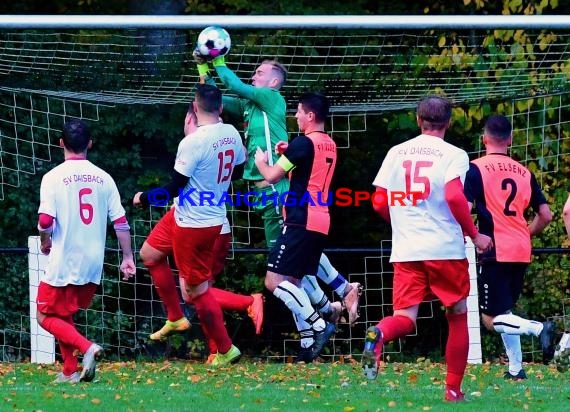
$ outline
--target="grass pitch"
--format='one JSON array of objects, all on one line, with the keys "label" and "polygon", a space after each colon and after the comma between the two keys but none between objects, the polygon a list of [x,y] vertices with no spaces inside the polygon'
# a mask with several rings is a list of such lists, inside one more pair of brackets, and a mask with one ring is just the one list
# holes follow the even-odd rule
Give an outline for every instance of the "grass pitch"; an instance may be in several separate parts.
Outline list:
[{"label": "grass pitch", "polygon": [[34,411],[38,412],[91,411],[334,411],[348,412],[369,411],[531,411],[570,411],[570,373],[559,373],[554,366],[525,364],[528,380],[517,382],[503,380],[505,366],[493,365],[469,365],[463,386],[469,402],[455,404],[442,402],[446,366],[421,359],[416,363],[388,363],[382,368],[377,380],[369,381],[364,378],[357,362],[311,364],[254,363],[245,359],[237,364],[215,370],[209,369],[205,365],[186,361],[142,362],[100,362],[94,382],[74,384],[52,384],[61,365],[48,366],[23,363],[0,363],[0,411]]}]

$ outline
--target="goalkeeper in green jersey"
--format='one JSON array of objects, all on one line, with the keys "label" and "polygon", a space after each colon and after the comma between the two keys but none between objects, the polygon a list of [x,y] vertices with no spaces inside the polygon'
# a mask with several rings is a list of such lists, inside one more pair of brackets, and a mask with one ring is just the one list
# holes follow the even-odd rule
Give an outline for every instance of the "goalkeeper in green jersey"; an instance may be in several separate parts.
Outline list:
[{"label": "goalkeeper in green jersey", "polygon": [[[255,70],[251,85],[244,83],[226,66],[224,56],[213,59],[212,63],[217,74],[230,93],[234,93],[237,97],[223,96],[223,103],[224,111],[234,118],[239,118],[243,120],[245,140],[248,156],[244,169],[243,178],[251,183],[255,188],[256,196],[253,200],[253,209],[263,220],[266,242],[269,249],[273,246],[280,232],[283,221],[281,207],[278,202],[279,194],[289,190],[289,183],[287,177],[274,184],[270,184],[264,180],[254,163],[254,156],[258,147],[272,154],[270,161],[272,165],[277,159],[277,155],[273,149],[279,141],[288,141],[288,136],[286,128],[286,103],[279,90],[286,80],[287,72],[284,66],[275,60],[266,60]],[[199,64],[198,68],[200,76],[205,76],[208,83],[214,84],[214,80],[208,76],[208,64]]]},{"label": "goalkeeper in green jersey", "polygon": [[[218,56],[209,62],[195,50],[194,56],[201,82],[216,84],[210,73],[210,63],[229,93],[236,96],[223,95],[223,111],[234,119],[242,119],[246,149],[248,154],[243,173],[243,178],[253,185],[252,189],[256,194],[252,202],[254,211],[262,218],[267,246],[271,250],[281,231],[283,223],[282,206],[279,195],[289,190],[289,181],[287,177],[270,185],[260,173],[254,162],[255,153],[258,147],[269,154],[268,163],[273,166],[279,156],[275,150],[278,143],[289,141],[286,125],[286,101],[279,91],[285,83],[287,76],[287,69],[276,60],[263,60],[256,69],[251,79],[251,85],[241,81],[234,72],[227,67],[224,56]],[[331,287],[343,301],[348,313],[348,323],[353,324],[358,317],[359,299],[362,289],[360,283],[349,283],[331,264],[327,257],[323,254],[320,262],[318,277]],[[325,318],[336,323],[340,317],[342,306],[337,302],[331,303],[318,285],[317,280],[306,279],[306,288],[312,302]]]}]

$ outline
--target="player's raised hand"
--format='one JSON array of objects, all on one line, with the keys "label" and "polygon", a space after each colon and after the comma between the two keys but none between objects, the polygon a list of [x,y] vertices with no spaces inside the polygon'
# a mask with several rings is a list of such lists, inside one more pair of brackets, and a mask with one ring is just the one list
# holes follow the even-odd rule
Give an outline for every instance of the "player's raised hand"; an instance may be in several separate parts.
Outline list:
[{"label": "player's raised hand", "polygon": [[140,198],[143,193],[144,192],[138,192],[134,195],[133,200],[133,206],[137,207],[141,207],[142,205],[141,200]]},{"label": "player's raised hand", "polygon": [[268,154],[265,150],[264,152],[260,147],[257,147],[256,154],[255,152],[254,160],[256,164],[261,163],[267,163],[268,161]]}]

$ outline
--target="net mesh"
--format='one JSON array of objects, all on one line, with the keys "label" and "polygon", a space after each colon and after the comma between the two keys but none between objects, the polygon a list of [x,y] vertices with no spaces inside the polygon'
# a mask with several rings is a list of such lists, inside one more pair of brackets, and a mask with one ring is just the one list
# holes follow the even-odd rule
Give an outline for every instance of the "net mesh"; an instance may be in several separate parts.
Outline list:
[{"label": "net mesh", "polygon": [[[319,89],[332,98],[332,133],[342,149],[351,148],[351,135],[371,132],[366,128],[370,118],[384,112],[412,109],[425,94],[443,93],[465,111],[476,110],[489,101],[502,101],[515,126],[512,153],[526,165],[540,172],[537,176],[543,185],[568,162],[569,145],[567,88],[570,71],[569,34],[563,31],[471,30],[440,32],[410,31],[406,33],[383,32],[379,30],[353,31],[339,30],[279,30],[271,31],[232,30],[232,49],[227,59],[228,65],[242,79],[248,79],[262,59],[275,57],[288,67],[289,76],[282,93],[291,105],[301,90]],[[198,77],[190,57],[198,31],[154,30],[127,30],[119,33],[99,30],[76,31],[25,31],[0,33],[0,162],[0,200],[6,187],[18,187],[25,175],[36,173],[38,162],[52,163],[57,144],[54,137],[66,117],[71,116],[97,121],[102,108],[133,104],[166,106],[190,101]],[[117,276],[106,280],[97,304],[102,310],[84,313],[84,320],[79,322],[80,329],[113,350],[119,357],[149,350],[144,344],[146,334],[160,326],[164,313],[147,278],[125,287],[117,275],[118,255],[107,254],[106,264]],[[333,345],[333,354],[352,353],[354,348],[361,348],[364,328],[389,310],[391,289],[387,256],[364,256],[348,278],[365,284],[366,294],[357,329],[342,326]],[[251,230],[262,231],[251,211],[236,210],[241,226],[233,226],[234,242],[251,245]],[[161,213],[150,211],[148,219],[133,222],[135,243],[140,245]],[[20,340],[7,337],[2,349],[13,354],[25,350]],[[435,311],[432,303],[419,318],[433,318]],[[366,285],[369,276],[382,279],[379,286]],[[284,348],[278,356],[282,359],[295,344]],[[22,330],[26,330],[29,318],[22,317]],[[388,348],[387,353],[399,352],[400,348]],[[191,341],[185,348],[200,348]],[[19,331],[3,331],[15,336]],[[289,115],[296,109],[289,106]]]},{"label": "net mesh", "polygon": [[[564,32],[508,30],[477,30],[398,33],[377,31],[317,30],[278,30],[271,33],[236,29],[231,32],[233,45],[227,60],[229,65],[241,79],[248,79],[262,59],[276,57],[289,68],[289,78],[283,89],[286,100],[292,105],[300,90],[320,89],[333,99],[331,133],[341,148],[349,148],[351,134],[367,132],[367,117],[385,111],[412,108],[423,95],[441,92],[458,104],[478,104],[484,101],[527,98],[564,92],[567,88],[570,63],[568,34]],[[0,200],[4,198],[5,185],[18,187],[22,175],[35,173],[35,161],[51,161],[51,150],[58,145],[49,136],[59,130],[66,115],[98,120],[100,107],[127,104],[169,105],[189,102],[197,76],[191,54],[198,31],[131,29],[119,33],[100,30],[68,31],[64,32],[30,31],[1,32],[0,37],[0,134]],[[540,143],[532,142],[527,148]]]},{"label": "net mesh", "polygon": [[[296,95],[300,89],[322,89],[334,100],[334,110],[391,110],[413,107],[422,96],[439,90],[458,103],[556,92],[567,88],[569,49],[568,33],[534,32],[520,30],[447,32],[443,33],[394,33],[368,30],[364,33],[343,31],[276,31],[271,33],[237,30],[231,32],[233,44],[227,62],[242,80],[249,78],[262,58],[277,57],[289,69],[289,80],[284,87],[285,96]],[[138,34],[85,31],[77,33],[3,32],[0,38],[0,75],[4,75],[2,88],[84,101],[132,104],[170,104],[188,101],[197,78],[191,54],[198,31],[158,30]],[[40,76],[49,76],[58,87],[38,89],[34,86]]]}]

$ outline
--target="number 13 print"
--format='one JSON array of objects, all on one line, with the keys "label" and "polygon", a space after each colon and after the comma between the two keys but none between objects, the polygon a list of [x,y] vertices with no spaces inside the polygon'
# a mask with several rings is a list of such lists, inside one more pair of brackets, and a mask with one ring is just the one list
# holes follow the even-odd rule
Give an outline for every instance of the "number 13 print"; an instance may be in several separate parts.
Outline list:
[{"label": "number 13 print", "polygon": [[224,182],[230,179],[232,172],[233,164],[235,156],[234,152],[231,148],[223,152],[218,152],[218,159],[219,163],[217,181],[219,183]]}]

